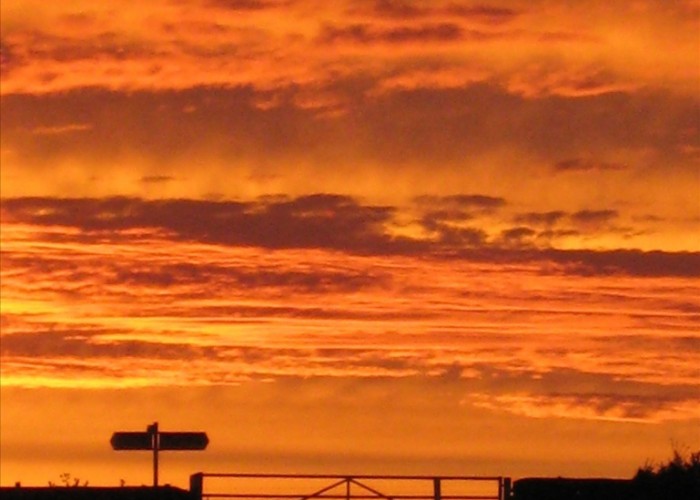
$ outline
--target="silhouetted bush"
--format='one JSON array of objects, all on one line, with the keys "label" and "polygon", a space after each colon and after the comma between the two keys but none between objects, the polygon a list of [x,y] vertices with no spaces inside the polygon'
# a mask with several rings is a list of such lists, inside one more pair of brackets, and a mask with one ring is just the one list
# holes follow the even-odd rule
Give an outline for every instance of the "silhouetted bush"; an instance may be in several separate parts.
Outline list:
[{"label": "silhouetted bush", "polygon": [[690,453],[687,457],[675,450],[674,456],[668,463],[657,465],[647,464],[638,470],[633,480],[638,500],[700,500],[700,451]]},{"label": "silhouetted bush", "polygon": [[597,478],[523,478],[515,481],[513,500],[636,500],[633,489],[633,484],[631,480]]}]

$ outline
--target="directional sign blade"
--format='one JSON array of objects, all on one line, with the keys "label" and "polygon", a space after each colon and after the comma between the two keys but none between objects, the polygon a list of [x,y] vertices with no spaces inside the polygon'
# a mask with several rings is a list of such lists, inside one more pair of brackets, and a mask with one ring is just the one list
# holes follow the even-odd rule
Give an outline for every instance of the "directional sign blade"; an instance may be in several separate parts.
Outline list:
[{"label": "directional sign blade", "polygon": [[161,432],[159,435],[159,450],[204,450],[207,446],[209,442],[208,436],[203,432]]},{"label": "directional sign blade", "polygon": [[110,442],[113,449],[118,451],[121,450],[152,450],[152,434],[145,432],[115,432],[112,436]]}]

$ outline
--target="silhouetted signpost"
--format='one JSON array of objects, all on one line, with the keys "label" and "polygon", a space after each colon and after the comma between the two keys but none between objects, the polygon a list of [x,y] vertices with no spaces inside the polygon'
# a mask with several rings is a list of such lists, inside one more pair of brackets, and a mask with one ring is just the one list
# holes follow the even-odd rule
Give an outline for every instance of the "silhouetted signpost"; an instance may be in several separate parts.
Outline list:
[{"label": "silhouetted signpost", "polygon": [[205,432],[159,432],[158,422],[148,426],[146,432],[113,432],[110,442],[114,451],[153,450],[153,483],[154,487],[158,486],[158,452],[167,450],[174,451],[185,451],[204,450],[210,442]]},{"label": "silhouetted signpost", "polygon": [[129,450],[152,450],[152,440],[153,438],[151,434],[147,432],[118,432],[113,434],[112,438],[110,442],[113,449],[118,451]]}]

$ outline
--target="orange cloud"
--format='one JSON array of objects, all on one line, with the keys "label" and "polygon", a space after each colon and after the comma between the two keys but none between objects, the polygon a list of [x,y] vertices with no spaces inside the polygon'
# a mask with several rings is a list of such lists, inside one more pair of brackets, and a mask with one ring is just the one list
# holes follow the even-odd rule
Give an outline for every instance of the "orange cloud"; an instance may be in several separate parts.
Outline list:
[{"label": "orange cloud", "polygon": [[486,395],[478,395],[474,397],[475,405],[483,408],[504,410],[534,418],[570,418],[603,420],[623,422],[655,423],[668,419],[696,419],[700,417],[695,401],[696,395],[690,396],[685,399],[675,400],[671,398],[641,397],[621,397],[608,394],[595,394],[539,396],[517,394],[494,397]]},{"label": "orange cloud", "polygon": [[[697,253],[590,252],[503,246],[501,241],[469,238],[459,226],[436,227],[441,236],[398,246],[380,225],[394,210],[362,206],[347,197],[321,195],[296,199],[280,198],[258,204],[182,201],[13,199],[3,201],[2,320],[3,385],[38,387],[115,387],[230,384],[301,376],[376,379],[421,377],[450,380],[468,390],[504,399],[523,392],[548,400],[566,416],[633,417],[646,400],[673,391],[680,409],[696,392],[698,341],[691,333],[697,325]],[[505,201],[480,194],[445,198],[465,210],[506,207]],[[665,402],[650,419],[694,417]],[[606,397],[640,402],[612,410],[605,409]],[[572,214],[582,219],[609,219],[610,213]]]},{"label": "orange cloud", "polygon": [[80,132],[86,131],[91,129],[93,125],[82,123],[75,123],[71,124],[52,126],[38,126],[31,130],[32,133],[38,135],[56,135]]},{"label": "orange cloud", "polygon": [[[376,74],[376,68],[388,65],[396,75],[406,57],[415,57],[448,67],[477,60],[482,71],[510,91],[534,97],[553,94],[580,96],[619,91],[626,92],[649,86],[668,87],[686,94],[699,77],[691,58],[693,22],[682,7],[668,9],[651,0],[636,9],[623,6],[595,15],[600,10],[594,1],[565,8],[545,2],[536,9],[530,4],[487,4],[468,2],[439,2],[428,8],[405,2],[379,2],[359,7],[354,1],[309,8],[310,2],[269,2],[265,1],[152,3],[148,9],[121,4],[76,5],[71,9],[45,9],[40,16],[29,14],[32,1],[26,0],[3,10],[2,94],[55,92],[95,86],[116,90],[153,90],[184,89],[205,85],[226,86],[250,85],[262,89],[335,82],[339,70],[354,76]],[[341,42],[353,44],[351,52],[329,50],[328,44]],[[542,61],[548,61],[546,70],[532,68]],[[587,25],[581,25],[582,12],[589,12]],[[376,52],[375,43],[387,46]],[[393,51],[393,45],[405,46]]]}]

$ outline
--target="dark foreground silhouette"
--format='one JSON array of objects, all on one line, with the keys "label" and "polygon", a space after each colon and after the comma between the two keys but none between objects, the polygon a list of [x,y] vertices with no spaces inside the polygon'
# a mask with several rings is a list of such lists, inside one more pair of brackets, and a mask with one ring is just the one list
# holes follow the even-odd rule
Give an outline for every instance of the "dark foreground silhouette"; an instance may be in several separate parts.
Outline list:
[{"label": "dark foreground silhouette", "polygon": [[[676,452],[671,460],[658,466],[647,465],[639,469],[633,479],[626,480],[616,479],[525,478],[514,481],[512,495],[506,500],[700,500],[700,451],[690,454],[687,458]],[[44,488],[22,487],[0,488],[0,499],[5,500],[189,500],[200,500],[201,496],[194,488],[192,492],[168,486],[155,488],[149,487],[132,487],[100,488],[83,486],[69,487],[53,487]],[[436,500],[440,500],[440,494],[436,492]],[[378,494],[376,498],[387,498]],[[322,499],[323,494],[314,497]]]},{"label": "dark foreground silhouette", "polygon": [[[700,500],[700,482],[693,483],[684,481],[674,483],[665,481],[654,484],[635,480],[596,479],[542,478],[526,478],[515,481],[511,500]],[[200,498],[186,490],[172,487],[111,487],[14,487],[12,488],[0,488],[0,499],[5,500],[200,500]]]},{"label": "dark foreground silhouette", "polygon": [[5,500],[194,500],[187,490],[166,486],[155,488],[149,487],[57,487],[22,487],[0,488],[0,499]]}]

